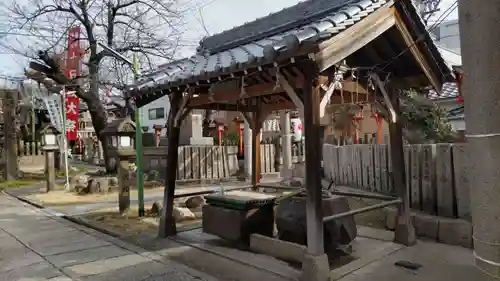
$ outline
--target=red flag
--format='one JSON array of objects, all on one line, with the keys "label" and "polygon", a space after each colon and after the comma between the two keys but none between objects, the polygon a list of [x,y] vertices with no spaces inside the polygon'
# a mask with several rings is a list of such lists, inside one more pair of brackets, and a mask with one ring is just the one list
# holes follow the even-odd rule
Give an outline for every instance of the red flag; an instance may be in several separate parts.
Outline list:
[{"label": "red flag", "polygon": [[[75,26],[77,27],[73,27],[69,30],[67,54],[65,69],[65,73],[68,78],[72,79],[80,75],[81,65],[81,58],[80,37],[81,31],[79,26]],[[76,140],[78,137],[78,115],[79,99],[76,95],[72,94],[68,94],[66,97],[66,135],[68,140]]]}]

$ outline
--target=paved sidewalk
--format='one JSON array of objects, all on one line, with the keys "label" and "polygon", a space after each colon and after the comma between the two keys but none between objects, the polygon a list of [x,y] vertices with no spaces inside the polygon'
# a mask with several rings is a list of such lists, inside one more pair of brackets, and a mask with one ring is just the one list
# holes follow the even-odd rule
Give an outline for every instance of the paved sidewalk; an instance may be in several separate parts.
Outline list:
[{"label": "paved sidewalk", "polygon": [[82,280],[158,281],[162,280],[175,281],[218,281],[212,277],[162,257],[93,230],[75,224],[19,201],[11,197],[0,195],[0,281],[24,281],[47,280],[57,281]]}]

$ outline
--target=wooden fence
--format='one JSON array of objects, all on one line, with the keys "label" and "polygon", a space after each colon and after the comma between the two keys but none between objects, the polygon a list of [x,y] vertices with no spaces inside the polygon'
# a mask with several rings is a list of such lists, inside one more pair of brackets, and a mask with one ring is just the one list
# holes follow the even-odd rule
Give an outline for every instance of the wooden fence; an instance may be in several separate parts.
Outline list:
[{"label": "wooden fence", "polygon": [[41,148],[41,143],[37,141],[28,141],[20,139],[18,139],[18,143],[17,147],[18,151],[17,152],[18,156],[31,156],[42,155],[43,153],[42,149]]},{"label": "wooden fence", "polygon": [[[238,170],[237,150],[237,146],[182,146],[178,148],[178,163],[177,180],[193,180],[212,179],[227,178],[235,175]],[[143,150],[143,167],[146,172],[153,170],[158,171],[161,176],[165,176],[166,168],[167,150],[167,146],[162,146],[158,147],[145,147]]]},{"label": "wooden fence", "polygon": [[[422,211],[430,214],[448,217],[469,218],[470,214],[470,205],[469,188],[466,165],[466,143],[455,144],[408,145],[404,147],[405,159],[405,170],[407,177],[407,187],[410,191],[411,209]],[[337,185],[345,185],[369,191],[391,195],[395,194],[392,178],[392,164],[390,160],[390,151],[387,145],[360,145],[338,146],[325,144],[323,148],[323,163],[326,177],[333,180]]]}]

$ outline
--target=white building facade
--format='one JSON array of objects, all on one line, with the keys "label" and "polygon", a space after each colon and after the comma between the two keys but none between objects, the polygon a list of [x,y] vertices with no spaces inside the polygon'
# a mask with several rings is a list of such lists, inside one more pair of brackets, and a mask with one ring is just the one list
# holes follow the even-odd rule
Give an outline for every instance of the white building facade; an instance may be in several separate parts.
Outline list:
[{"label": "white building facade", "polygon": [[[146,128],[148,133],[154,133],[153,125],[165,126],[167,122],[168,115],[170,110],[170,102],[168,96],[164,96],[148,104],[143,106],[140,110],[141,110],[140,115],[141,127]],[[166,128],[162,128],[162,135],[165,136],[166,134]]]}]

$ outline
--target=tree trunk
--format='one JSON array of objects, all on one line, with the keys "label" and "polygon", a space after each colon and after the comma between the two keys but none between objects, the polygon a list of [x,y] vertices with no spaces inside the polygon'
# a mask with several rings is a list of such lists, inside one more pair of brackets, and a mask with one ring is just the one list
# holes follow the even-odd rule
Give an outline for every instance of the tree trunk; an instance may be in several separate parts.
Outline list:
[{"label": "tree trunk", "polygon": [[[176,94],[172,94],[170,99],[171,107],[167,122],[167,127],[168,147],[166,169],[166,180],[164,192],[163,205],[164,206],[160,221],[159,235],[162,239],[176,234],[176,223],[173,214],[174,201],[176,178],[178,166],[178,151],[180,135],[180,126],[175,125],[175,117],[179,111],[182,97],[182,94],[178,93]],[[179,120],[179,124],[183,121]]]},{"label": "tree trunk", "polygon": [[98,67],[91,64],[89,68],[89,72],[91,76],[91,82],[90,89],[88,94],[91,98],[85,99],[91,118],[95,133],[102,144],[105,164],[107,174],[108,173],[117,173],[117,164],[115,159],[109,157],[108,149],[108,145],[106,139],[100,135],[100,132],[106,127],[108,122],[108,118],[107,113],[103,104],[99,98],[98,75]]},{"label": "tree trunk", "polygon": [[4,176],[5,180],[13,180],[17,179],[19,172],[18,158],[17,151],[17,138],[16,131],[17,133],[16,122],[16,110],[18,106],[18,97],[16,91],[4,90],[2,94],[3,96],[3,103],[4,137],[4,155],[3,155],[5,162],[5,172]]}]

